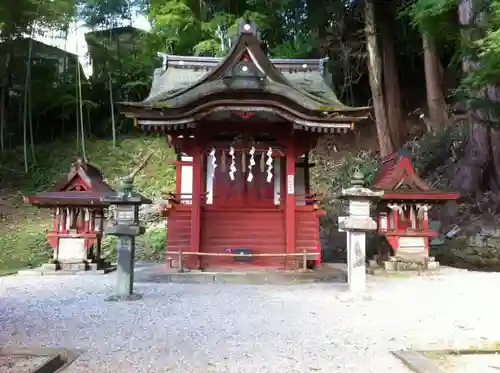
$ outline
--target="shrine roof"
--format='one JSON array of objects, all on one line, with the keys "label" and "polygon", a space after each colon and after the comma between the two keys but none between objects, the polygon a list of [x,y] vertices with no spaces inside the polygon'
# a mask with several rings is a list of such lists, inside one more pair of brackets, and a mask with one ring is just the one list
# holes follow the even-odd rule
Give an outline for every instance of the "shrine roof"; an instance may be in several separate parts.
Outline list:
[{"label": "shrine roof", "polygon": [[[25,202],[41,207],[72,207],[76,206],[81,207],[105,207],[109,205],[109,203],[105,203],[100,200],[107,194],[91,192],[71,191],[63,191],[59,192],[53,191],[42,192],[29,196],[25,197]],[[112,193],[108,195],[115,195],[116,191]]]},{"label": "shrine roof", "polygon": [[101,171],[96,167],[87,162],[85,162],[81,159],[77,159],[71,166],[68,175],[53,187],[51,191],[56,192],[62,192],[66,191],[73,186],[73,183],[77,177],[84,182],[88,190],[97,193],[107,194],[110,193],[116,193],[116,191],[104,181],[104,177]]},{"label": "shrine roof", "polygon": [[37,193],[33,195],[25,197],[25,202],[39,206],[104,206],[108,204],[100,202],[101,197],[116,195],[116,191],[104,181],[103,173],[94,166],[78,158],[71,166],[68,175],[55,185],[51,190]]},{"label": "shrine roof", "polygon": [[416,173],[413,165],[410,151],[403,149],[388,156],[384,159],[372,185],[372,189],[385,191],[382,199],[387,200],[434,200],[436,201],[455,200],[459,198],[459,193],[451,191],[442,191],[433,189],[422,179]]},{"label": "shrine roof", "polygon": [[[224,58],[165,55],[164,67],[155,71],[152,87],[148,98],[141,103],[121,102],[121,109],[126,115],[137,118],[153,118],[155,111],[160,111],[163,121],[173,118],[178,120],[188,117],[192,120],[198,119],[217,108],[237,105],[241,108],[246,107],[277,107],[286,108],[285,119],[292,121],[296,117],[305,120],[315,118],[318,122],[316,127],[333,123],[352,123],[366,118],[371,107],[350,107],[340,102],[328,81],[328,74],[324,68],[326,59],[269,59],[263,49],[255,23],[243,23],[236,41],[228,53]],[[140,108],[150,110],[141,112]]]},{"label": "shrine roof", "polygon": [[[275,80],[270,80],[261,90],[270,92],[275,91],[279,94],[286,94],[286,89],[292,88],[296,93],[297,98],[305,98],[306,102],[301,102],[312,110],[337,111],[356,111],[363,108],[350,107],[341,103],[331,87],[327,82],[327,74],[324,67],[328,59],[271,59],[269,68],[273,73]],[[205,57],[194,57],[165,55],[166,63],[164,68],[159,68],[155,72],[149,97],[141,103],[146,106],[153,106],[162,103],[167,107],[181,106],[184,98],[182,94],[191,89],[204,84],[203,90],[208,91],[217,88],[215,84],[207,85],[211,79],[215,69],[221,64],[223,58]]]}]

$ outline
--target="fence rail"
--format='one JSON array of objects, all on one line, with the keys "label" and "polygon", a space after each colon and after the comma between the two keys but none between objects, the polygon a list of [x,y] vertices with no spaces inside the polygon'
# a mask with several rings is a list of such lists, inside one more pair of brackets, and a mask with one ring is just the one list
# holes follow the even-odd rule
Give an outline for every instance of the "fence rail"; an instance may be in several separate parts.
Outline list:
[{"label": "fence rail", "polygon": [[184,272],[183,263],[183,255],[211,256],[224,257],[299,257],[299,256],[303,257],[302,264],[304,270],[307,269],[307,260],[311,257],[314,259],[322,254],[318,252],[309,252],[305,250],[301,253],[258,253],[254,254],[234,253],[210,253],[194,252],[172,251],[166,251],[167,255],[178,255],[178,272]]}]

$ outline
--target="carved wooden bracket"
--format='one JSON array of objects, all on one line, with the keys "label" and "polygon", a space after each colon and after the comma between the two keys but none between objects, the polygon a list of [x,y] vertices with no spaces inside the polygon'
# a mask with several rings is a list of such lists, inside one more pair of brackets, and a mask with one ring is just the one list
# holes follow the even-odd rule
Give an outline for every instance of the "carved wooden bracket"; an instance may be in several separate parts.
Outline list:
[{"label": "carved wooden bracket", "polygon": [[244,120],[248,120],[249,119],[255,115],[255,112],[247,111],[241,111],[236,113],[240,118]]}]

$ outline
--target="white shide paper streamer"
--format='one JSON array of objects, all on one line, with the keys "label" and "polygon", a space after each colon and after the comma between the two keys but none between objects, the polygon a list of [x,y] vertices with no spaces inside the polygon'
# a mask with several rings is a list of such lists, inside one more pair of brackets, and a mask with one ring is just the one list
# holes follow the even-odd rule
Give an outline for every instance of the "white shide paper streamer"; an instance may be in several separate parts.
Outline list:
[{"label": "white shide paper streamer", "polygon": [[253,179],[252,168],[256,163],[254,157],[255,152],[255,148],[253,145],[251,149],[249,152],[250,158],[248,168],[248,173],[247,182],[249,182],[250,183]]},{"label": "white shide paper streamer", "polygon": [[209,155],[211,156],[212,174],[212,178],[216,177],[215,176],[215,169],[217,168],[216,157],[216,151],[215,147],[213,147]]},{"label": "white shide paper streamer", "polygon": [[273,151],[271,147],[270,146],[266,154],[267,156],[266,164],[267,166],[267,177],[266,181],[269,183],[270,183],[273,177],[272,168],[273,170],[273,160],[272,155]]},{"label": "white shide paper streamer", "polygon": [[237,169],[235,165],[235,151],[233,147],[231,145],[230,149],[229,154],[231,157],[231,164],[229,170],[229,175],[231,180],[234,181],[235,177],[234,175],[237,170]]}]

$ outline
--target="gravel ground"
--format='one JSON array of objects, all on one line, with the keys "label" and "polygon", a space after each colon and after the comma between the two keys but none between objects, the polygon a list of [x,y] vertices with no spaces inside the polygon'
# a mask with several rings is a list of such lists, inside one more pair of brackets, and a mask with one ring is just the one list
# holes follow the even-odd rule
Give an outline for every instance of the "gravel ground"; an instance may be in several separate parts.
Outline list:
[{"label": "gravel ground", "polygon": [[47,357],[35,356],[0,356],[0,373],[30,373],[44,364],[47,363],[48,359]]},{"label": "gravel ground", "polygon": [[329,284],[279,286],[211,284],[164,284],[138,283],[135,288],[145,296],[143,300],[127,303],[104,302],[105,297],[113,293],[114,275],[99,276],[0,277],[0,343],[18,346],[59,347],[84,349],[85,353],[68,369],[67,373],[117,372],[121,373],[282,372],[290,373],[301,372],[387,372],[406,373],[410,372],[388,351],[407,348],[424,349],[464,347],[500,340],[498,288],[500,273],[476,273],[446,268],[439,277],[419,278],[369,278],[369,290],[364,295],[354,297],[345,292],[345,286]]},{"label": "gravel ground", "polygon": [[456,373],[497,373],[500,369],[500,355],[491,355],[474,355],[452,356],[448,356],[442,359],[439,365],[447,371],[445,372]]}]

